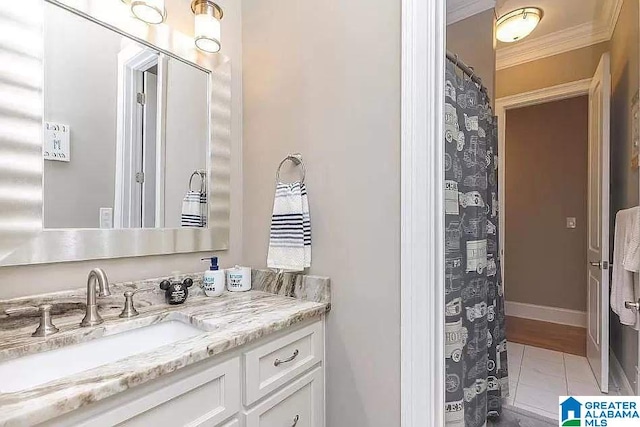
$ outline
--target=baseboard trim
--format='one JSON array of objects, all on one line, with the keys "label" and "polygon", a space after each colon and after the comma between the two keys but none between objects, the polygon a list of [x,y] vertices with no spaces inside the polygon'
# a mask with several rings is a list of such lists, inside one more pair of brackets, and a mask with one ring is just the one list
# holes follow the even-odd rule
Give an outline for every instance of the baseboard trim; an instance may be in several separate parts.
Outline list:
[{"label": "baseboard trim", "polygon": [[610,347],[609,351],[610,355],[610,374],[618,387],[619,387],[621,395],[632,396],[636,395],[631,384],[622,367],[619,361],[615,355],[612,349]]},{"label": "baseboard trim", "polygon": [[586,318],[586,312],[561,308],[529,304],[510,301],[506,301],[505,304],[506,315],[516,317],[573,326],[586,328],[587,321]]}]

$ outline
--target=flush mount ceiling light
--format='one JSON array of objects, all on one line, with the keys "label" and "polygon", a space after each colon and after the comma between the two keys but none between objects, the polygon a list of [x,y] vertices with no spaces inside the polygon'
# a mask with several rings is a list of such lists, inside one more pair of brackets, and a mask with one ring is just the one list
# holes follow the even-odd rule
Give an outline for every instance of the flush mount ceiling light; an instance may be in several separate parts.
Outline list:
[{"label": "flush mount ceiling light", "polygon": [[223,16],[223,11],[217,4],[209,0],[193,0],[191,6],[192,10],[195,15],[195,45],[201,50],[210,53],[216,53],[220,51],[221,45],[220,41],[221,37],[221,25],[220,21]]},{"label": "flush mount ceiling light", "polygon": [[532,7],[527,7],[514,10],[501,16],[496,23],[496,38],[500,41],[509,43],[521,40],[530,34],[534,30],[541,20],[543,16],[543,12],[540,8]]},{"label": "flush mount ceiling light", "polygon": [[166,17],[165,0],[122,0],[126,3],[130,2],[131,11],[135,17],[149,24],[159,24],[165,21]]}]

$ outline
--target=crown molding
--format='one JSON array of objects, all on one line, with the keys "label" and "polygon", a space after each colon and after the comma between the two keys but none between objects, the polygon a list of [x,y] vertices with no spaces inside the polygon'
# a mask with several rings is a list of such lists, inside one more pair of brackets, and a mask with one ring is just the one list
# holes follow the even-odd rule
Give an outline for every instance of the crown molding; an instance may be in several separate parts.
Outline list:
[{"label": "crown molding", "polygon": [[588,22],[546,35],[522,41],[496,50],[496,69],[498,70],[516,66],[521,64],[589,46],[610,40],[613,34],[622,6],[623,0],[610,0],[604,3],[599,20]]},{"label": "crown molding", "polygon": [[447,0],[446,4],[447,6],[447,26],[489,9],[495,8],[496,2],[495,0]]},{"label": "crown molding", "polygon": [[498,49],[496,52],[496,67],[498,70],[511,67],[532,61],[555,55],[599,43],[610,39],[609,33],[609,29],[604,27],[594,28],[593,23],[589,22],[568,28],[564,30],[528,40],[521,41],[514,45]]},{"label": "crown molding", "polygon": [[609,40],[612,37],[621,11],[624,0],[609,0],[603,5],[602,18],[601,22],[608,28],[609,34]]}]

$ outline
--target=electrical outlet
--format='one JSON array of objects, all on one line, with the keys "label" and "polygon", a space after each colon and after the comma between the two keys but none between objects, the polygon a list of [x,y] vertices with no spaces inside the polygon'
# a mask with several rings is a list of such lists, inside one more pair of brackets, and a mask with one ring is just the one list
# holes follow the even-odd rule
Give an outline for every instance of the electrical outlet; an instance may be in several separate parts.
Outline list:
[{"label": "electrical outlet", "polygon": [[109,229],[113,228],[113,209],[111,208],[100,208],[100,215],[99,219],[100,223],[100,228],[103,229]]}]

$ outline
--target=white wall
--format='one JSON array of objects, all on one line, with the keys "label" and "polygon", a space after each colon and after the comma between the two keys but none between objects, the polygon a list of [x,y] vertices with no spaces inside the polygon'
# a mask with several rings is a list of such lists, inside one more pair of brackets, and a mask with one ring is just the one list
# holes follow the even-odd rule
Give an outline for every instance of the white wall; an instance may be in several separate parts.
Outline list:
[{"label": "white wall", "polygon": [[311,273],[330,276],[332,280],[332,312],[328,315],[327,344],[327,427],[395,427],[400,425],[400,114],[401,2],[384,0],[329,0],[321,3],[295,0],[243,0],[244,134],[244,260],[254,267],[265,266],[274,188],[274,173],[279,162],[287,153],[301,151],[307,166],[307,177],[313,232],[313,257]]},{"label": "white wall", "polygon": [[[7,267],[0,268],[0,299],[81,287],[85,286],[87,274],[92,267],[99,266],[105,268],[111,281],[135,280],[169,274],[174,271],[190,272],[206,270],[206,264],[199,261],[203,253],[145,257],[29,266]],[[241,263],[242,249],[242,97],[242,62],[241,5],[237,0],[219,0],[218,3],[224,8],[225,14],[222,24],[223,40],[222,53],[231,59],[232,67],[232,106],[231,189],[230,246],[229,251],[221,251],[216,254],[221,257],[221,266],[229,266]],[[187,4],[180,0],[167,0],[168,25],[173,25],[186,34],[193,35],[193,16]]]}]

